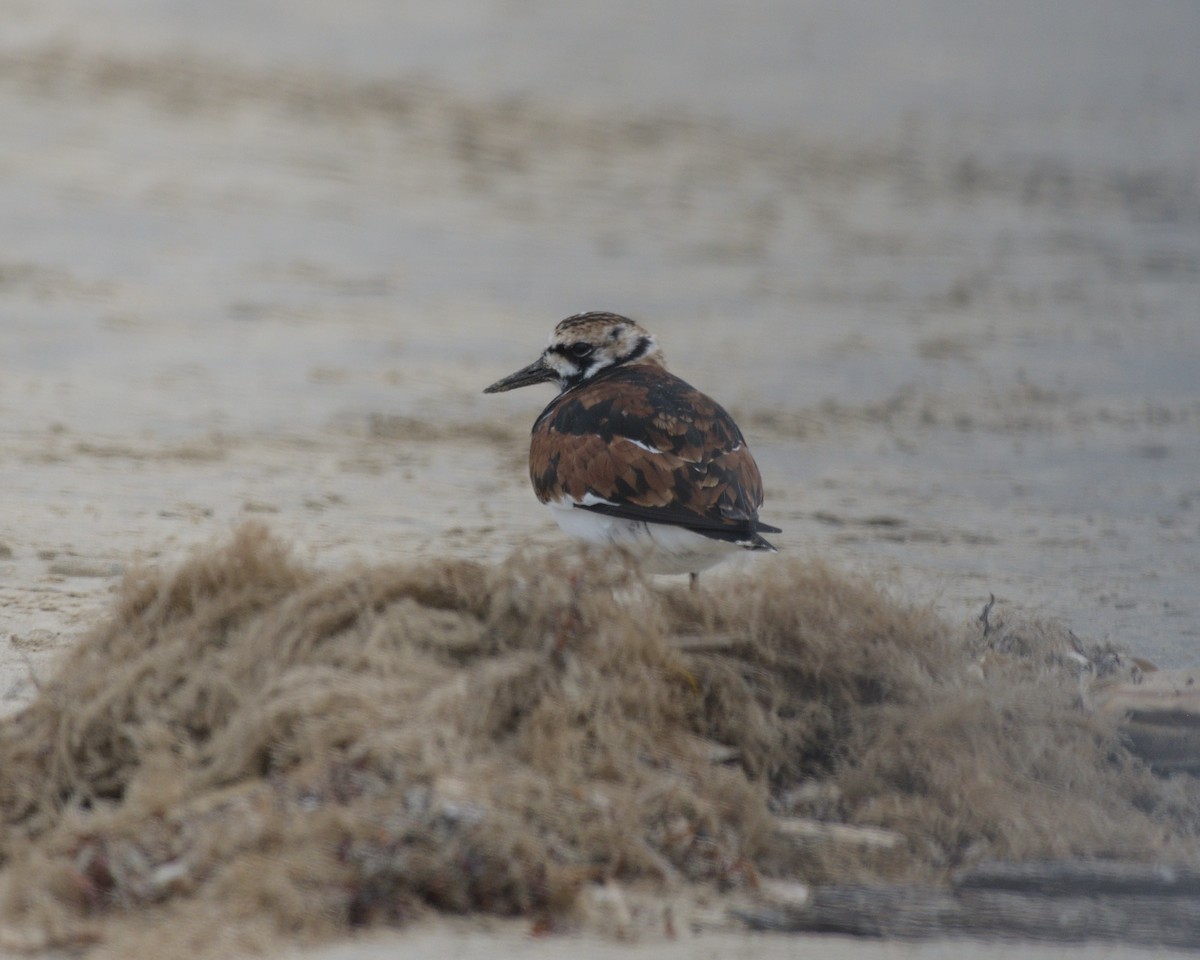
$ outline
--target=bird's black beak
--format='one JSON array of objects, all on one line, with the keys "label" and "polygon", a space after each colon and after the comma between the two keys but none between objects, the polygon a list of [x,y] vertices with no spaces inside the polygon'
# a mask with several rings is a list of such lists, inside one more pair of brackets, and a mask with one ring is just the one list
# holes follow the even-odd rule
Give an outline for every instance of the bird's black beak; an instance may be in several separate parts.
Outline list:
[{"label": "bird's black beak", "polygon": [[508,376],[501,379],[484,389],[483,393],[494,393],[503,392],[517,388],[557,379],[557,373],[539,357],[536,361]]}]

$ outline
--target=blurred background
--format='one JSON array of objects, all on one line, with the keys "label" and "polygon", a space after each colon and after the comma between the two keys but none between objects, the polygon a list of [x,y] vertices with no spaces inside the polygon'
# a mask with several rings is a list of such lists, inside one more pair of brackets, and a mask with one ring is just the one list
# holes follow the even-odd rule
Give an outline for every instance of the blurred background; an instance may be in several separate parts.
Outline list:
[{"label": "blurred background", "polygon": [[764,520],[785,527],[781,547],[859,569],[956,618],[974,615],[990,594],[1171,664],[1195,662],[1200,630],[1200,7],[1194,0],[822,3],[781,0],[658,2],[209,0],[6,0],[0,47],[0,454],[2,603],[16,631],[55,639],[82,628],[102,605],[115,573],[261,514],[324,562],[448,552],[495,559],[522,542],[556,542],[524,479],[524,433],[548,395],[480,396],[482,386],[534,358],[556,320],[585,308],[635,315],[657,334],[673,369],[729,407],[747,432],[768,483]]}]

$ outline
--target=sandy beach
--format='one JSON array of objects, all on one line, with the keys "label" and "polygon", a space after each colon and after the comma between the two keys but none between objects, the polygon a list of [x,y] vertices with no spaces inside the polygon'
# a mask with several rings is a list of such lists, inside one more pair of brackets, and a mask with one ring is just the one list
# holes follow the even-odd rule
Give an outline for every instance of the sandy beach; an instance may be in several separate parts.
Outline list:
[{"label": "sandy beach", "polygon": [[[474,0],[446,7],[375,2],[214,4],[56,1],[12,4],[0,44],[0,204],[6,226],[0,259],[0,712],[16,713],[107,609],[124,572],[171,565],[250,519],[261,520],[317,567],[445,557],[492,561],[560,538],[527,487],[526,434],[547,393],[483,397],[481,387],[533,359],[556,320],[585,308],[632,314],[658,335],[672,369],[728,406],[750,439],[767,484],[764,515],[786,555],[819,558],[957,624],[977,616],[993,594],[999,610],[1055,620],[1168,668],[1200,662],[1200,65],[1200,9],[1189,4],[1017,3],[986,12],[939,0],[848,9],[774,1],[584,7]],[[365,957],[401,946],[414,956],[490,956],[491,934],[421,929],[378,944],[330,947],[320,957]],[[721,934],[678,956],[790,955],[817,942]],[[958,956],[957,947],[828,941],[823,956]],[[509,933],[503,941],[510,957],[562,951]]]},{"label": "sandy beach", "polygon": [[576,956],[674,960],[731,960],[749,955],[766,960],[809,954],[837,960],[948,960],[965,956],[975,960],[998,960],[1019,955],[1034,960],[1136,960],[1143,957],[1188,957],[1192,953],[1122,947],[1047,946],[955,940],[921,944],[861,940],[856,938],[824,936],[800,940],[777,936],[712,933],[681,941],[662,941],[604,946],[596,941],[573,937],[541,942],[514,930],[467,931],[437,924],[431,929],[416,929],[402,937],[390,936],[369,939],[313,953],[295,955],[297,960],[369,960],[394,956],[398,951],[417,960],[430,960],[453,957],[457,960],[481,960],[498,955],[519,960],[556,956],[569,952]]}]

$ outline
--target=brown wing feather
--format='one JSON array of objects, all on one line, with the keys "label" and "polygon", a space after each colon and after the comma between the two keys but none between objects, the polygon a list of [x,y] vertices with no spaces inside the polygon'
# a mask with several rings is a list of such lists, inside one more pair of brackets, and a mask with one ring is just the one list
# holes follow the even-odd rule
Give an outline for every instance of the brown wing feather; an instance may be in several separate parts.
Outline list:
[{"label": "brown wing feather", "polygon": [[726,411],[704,394],[655,365],[616,367],[555,398],[535,423],[530,450],[530,474],[536,494],[542,502],[569,497],[580,502],[588,493],[617,505],[600,508],[607,513],[704,529],[755,531],[763,493],[760,472],[738,428]]}]

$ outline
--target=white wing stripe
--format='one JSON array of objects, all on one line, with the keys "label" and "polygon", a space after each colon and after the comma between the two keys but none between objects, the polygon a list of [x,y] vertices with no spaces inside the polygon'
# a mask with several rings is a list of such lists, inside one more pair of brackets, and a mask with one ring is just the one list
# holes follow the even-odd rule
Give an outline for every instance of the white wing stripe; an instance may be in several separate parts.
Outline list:
[{"label": "white wing stripe", "polygon": [[629,437],[619,436],[616,439],[622,440],[650,453],[661,455],[666,452]]}]

